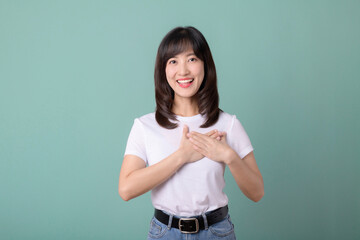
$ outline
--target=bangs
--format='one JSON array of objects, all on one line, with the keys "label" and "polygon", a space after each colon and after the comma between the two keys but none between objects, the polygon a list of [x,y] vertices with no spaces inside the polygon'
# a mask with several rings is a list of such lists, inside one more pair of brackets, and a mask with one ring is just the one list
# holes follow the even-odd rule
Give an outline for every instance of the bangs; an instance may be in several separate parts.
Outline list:
[{"label": "bangs", "polygon": [[166,45],[166,49],[164,49],[164,53],[163,58],[165,64],[169,59],[179,54],[189,50],[193,50],[194,54],[203,61],[203,56],[201,56],[198,45],[191,36],[190,36],[185,32],[179,32],[177,35],[172,37]]}]

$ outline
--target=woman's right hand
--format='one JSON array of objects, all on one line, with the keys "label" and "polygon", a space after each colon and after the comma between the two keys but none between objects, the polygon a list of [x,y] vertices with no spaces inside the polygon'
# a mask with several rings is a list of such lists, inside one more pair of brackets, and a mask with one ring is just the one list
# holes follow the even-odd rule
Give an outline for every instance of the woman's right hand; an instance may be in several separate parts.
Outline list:
[{"label": "woman's right hand", "polygon": [[[189,129],[187,125],[184,125],[183,130],[182,136],[180,144],[178,151],[180,151],[183,158],[184,163],[188,163],[195,162],[205,157],[203,155],[194,149],[193,144],[186,135],[189,133]],[[221,136],[219,132],[216,130],[212,130],[209,132],[205,134],[209,136],[212,138],[219,140],[221,140]]]}]

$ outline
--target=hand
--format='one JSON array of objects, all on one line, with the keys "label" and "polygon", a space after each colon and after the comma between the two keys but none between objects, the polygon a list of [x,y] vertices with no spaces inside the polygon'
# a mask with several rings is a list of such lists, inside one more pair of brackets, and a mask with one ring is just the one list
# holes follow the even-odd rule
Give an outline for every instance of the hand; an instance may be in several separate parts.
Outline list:
[{"label": "hand", "polygon": [[192,132],[188,134],[187,135],[192,144],[193,142],[193,148],[199,153],[214,161],[226,163],[226,162],[230,157],[233,150],[232,149],[227,143],[226,140],[226,132],[220,132],[220,140],[217,140],[206,135],[207,134],[203,134],[196,132]]},{"label": "hand", "polygon": [[[189,139],[187,135],[188,133],[189,135],[189,129],[187,125],[184,125],[182,137],[179,148],[179,151],[181,151],[184,158],[185,163],[194,162],[204,158],[204,155],[200,153],[193,148],[193,144]],[[204,135],[215,141],[220,141],[221,137],[220,133],[216,130],[212,130]]]}]

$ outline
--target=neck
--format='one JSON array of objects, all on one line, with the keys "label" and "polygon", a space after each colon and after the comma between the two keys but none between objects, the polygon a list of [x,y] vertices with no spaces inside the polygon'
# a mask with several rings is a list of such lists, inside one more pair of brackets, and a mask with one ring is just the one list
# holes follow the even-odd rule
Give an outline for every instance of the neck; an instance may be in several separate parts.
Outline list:
[{"label": "neck", "polygon": [[188,117],[193,116],[199,114],[198,103],[197,105],[197,100],[192,98],[191,99],[187,98],[185,99],[181,99],[175,98],[174,101],[172,108],[172,112],[175,114],[179,116]]}]

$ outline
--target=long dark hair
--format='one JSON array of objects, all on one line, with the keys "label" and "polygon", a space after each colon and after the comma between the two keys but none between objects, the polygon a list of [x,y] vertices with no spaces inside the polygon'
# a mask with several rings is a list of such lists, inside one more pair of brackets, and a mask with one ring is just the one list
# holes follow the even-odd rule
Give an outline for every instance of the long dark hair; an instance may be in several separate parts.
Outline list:
[{"label": "long dark hair", "polygon": [[154,75],[155,85],[156,111],[155,115],[157,123],[166,129],[175,129],[178,125],[168,119],[177,120],[175,115],[172,111],[171,112],[174,100],[174,92],[167,81],[165,70],[167,61],[171,58],[180,53],[185,51],[190,47],[192,48],[196,56],[204,62],[204,79],[197,93],[198,106],[200,114],[206,116],[206,121],[199,127],[206,128],[211,126],[217,122],[221,109],[219,109],[219,97],[217,87],[217,79],[215,66],[210,49],[206,40],[200,31],[193,27],[189,26],[190,27],[177,27],[170,31],[162,40],[158,49],[155,66],[155,71]]}]

